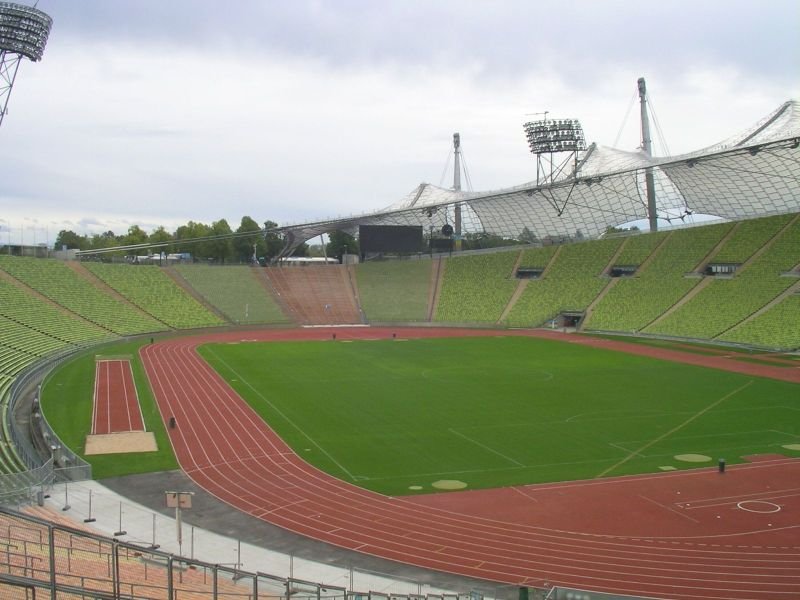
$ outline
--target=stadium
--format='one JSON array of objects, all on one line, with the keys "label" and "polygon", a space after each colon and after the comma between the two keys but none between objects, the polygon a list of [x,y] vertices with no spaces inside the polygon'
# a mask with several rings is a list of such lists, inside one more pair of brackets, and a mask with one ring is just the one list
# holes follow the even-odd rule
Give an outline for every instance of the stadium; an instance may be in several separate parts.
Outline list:
[{"label": "stadium", "polygon": [[[687,154],[657,158],[651,155],[645,83],[639,79],[643,140],[637,153],[585,143],[577,119],[545,119],[524,126],[538,167],[536,180],[489,192],[461,191],[458,134],[454,137],[455,175],[452,189],[422,184],[398,202],[364,215],[278,227],[248,234],[247,242],[269,235],[282,242],[275,261],[265,264],[196,265],[189,260],[125,260],[142,251],[167,258],[170,243],[119,246],[91,252],[42,253],[9,243],[0,248],[0,439],[0,594],[4,598],[215,598],[439,599],[793,598],[800,595],[800,418],[800,104],[792,99],[725,141]],[[43,12],[2,2],[3,61],[40,60],[51,22]],[[360,244],[338,260],[285,261],[302,243],[343,231]],[[465,250],[462,241],[485,238],[503,241],[495,247]]]}]

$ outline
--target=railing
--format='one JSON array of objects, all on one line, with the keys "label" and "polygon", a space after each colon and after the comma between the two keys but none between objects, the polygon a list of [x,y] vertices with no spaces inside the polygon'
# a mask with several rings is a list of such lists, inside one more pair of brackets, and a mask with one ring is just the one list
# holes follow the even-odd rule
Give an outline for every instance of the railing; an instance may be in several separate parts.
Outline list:
[{"label": "railing", "polygon": [[171,554],[146,545],[128,542],[59,524],[0,507],[0,561],[5,563],[0,569],[0,591],[7,585],[37,591],[44,597],[56,598],[66,594],[109,600],[131,599],[168,600],[256,600],[260,599],[281,600],[483,600],[483,595],[476,593],[454,594],[388,593],[384,591],[358,591],[352,588],[356,582],[352,571],[348,586],[326,584],[290,576],[285,577],[192,559]]},{"label": "railing", "polygon": [[[31,409],[29,431],[25,432],[15,418],[16,409],[26,395],[34,393],[34,389],[55,368],[88,348],[118,342],[118,339],[113,341],[83,346],[74,346],[49,355],[22,372],[8,390],[8,409],[6,415],[10,441],[27,471],[17,473],[0,475],[0,503],[7,504],[16,502],[18,498],[30,495],[31,488],[47,485],[57,479],[82,480],[91,479],[91,465],[76,454],[63,443],[40,411]],[[37,450],[32,440],[32,435],[38,435],[48,447],[50,456],[43,459],[43,453]],[[38,388],[35,393],[38,402]]]}]

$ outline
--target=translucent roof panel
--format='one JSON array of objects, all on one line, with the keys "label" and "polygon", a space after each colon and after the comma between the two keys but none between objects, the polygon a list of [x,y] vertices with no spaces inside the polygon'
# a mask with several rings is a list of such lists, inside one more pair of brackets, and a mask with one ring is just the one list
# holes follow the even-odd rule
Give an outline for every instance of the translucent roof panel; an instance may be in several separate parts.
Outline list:
[{"label": "translucent roof panel", "polygon": [[489,192],[458,192],[423,183],[406,196],[383,210],[358,216],[280,228],[286,235],[286,252],[303,241],[334,230],[356,232],[359,224],[420,225],[426,231],[439,230],[446,223],[453,224],[456,204],[461,207],[464,234],[480,232],[516,239],[525,227],[539,238],[572,236],[597,237],[609,227],[648,218],[645,184],[646,172],[653,172],[659,217],[672,217],[690,212],[713,215],[733,220],[800,210],[800,104],[791,100],[742,133],[704,150],[668,158],[650,158],[643,152],[630,152],[593,145],[582,155],[576,171],[549,185],[537,185],[532,182]]}]

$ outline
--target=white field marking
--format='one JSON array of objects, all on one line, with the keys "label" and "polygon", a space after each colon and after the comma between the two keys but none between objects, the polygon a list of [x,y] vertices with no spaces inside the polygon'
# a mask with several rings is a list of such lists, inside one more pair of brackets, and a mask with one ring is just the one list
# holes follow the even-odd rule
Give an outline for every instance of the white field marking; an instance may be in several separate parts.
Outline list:
[{"label": "white field marking", "polygon": [[104,370],[106,382],[106,395],[104,399],[107,409],[107,420],[106,431],[112,432],[111,427],[111,408],[110,385],[110,361],[104,361],[105,363]]},{"label": "white field marking", "polygon": [[[608,442],[608,446],[609,445],[621,451],[630,453],[631,451],[630,449],[613,442]],[[638,456],[644,457],[646,456],[641,454],[637,453],[635,454]]]},{"label": "white field marking", "polygon": [[753,384],[755,380],[751,380],[738,388],[728,393],[699,411],[688,419],[675,427],[647,443],[615,464],[596,475],[596,478],[602,477],[627,462],[635,456],[681,429],[707,412],[724,401]]},{"label": "white field marking", "polygon": [[[611,411],[593,411],[581,413],[571,416],[563,420],[542,422],[541,424],[554,424],[570,422],[585,416],[594,415],[604,415],[584,420],[589,421],[594,421],[617,420],[620,413],[634,412],[635,408],[627,410]],[[688,411],[651,411],[644,413],[631,415],[626,418],[646,418],[667,415],[676,416],[694,414]],[[740,412],[763,411],[765,407],[745,407],[739,408],[725,409],[717,411],[718,414],[724,414]],[[775,408],[800,412],[800,408],[785,406],[774,406],[769,409]]]},{"label": "white field marking", "polygon": [[[757,513],[762,514],[769,514],[776,513],[781,511],[781,506],[770,502],[759,500],[747,500],[736,503],[737,508],[749,512]],[[749,504],[756,504],[769,505],[770,510],[758,510],[747,508],[742,504]]]},{"label": "white field marking", "polygon": [[95,379],[94,386],[93,399],[92,422],[91,434],[96,434],[97,403],[98,393],[99,361],[96,361]]},{"label": "white field marking", "polygon": [[[448,372],[456,376],[460,372],[471,371],[470,367],[442,367],[434,369],[422,369],[421,374],[422,378],[437,381],[446,381],[454,377],[447,375]],[[513,369],[514,372],[529,375],[534,372],[543,376],[535,380],[537,382],[544,382],[552,380],[555,377],[553,373],[539,369],[533,371],[521,368]],[[444,370],[445,376],[439,376]]]},{"label": "white field marking", "polygon": [[639,497],[652,503],[662,508],[667,510],[696,523],[701,522],[687,515],[676,509],[666,505],[660,503],[646,496],[640,494]]},{"label": "white field marking", "polygon": [[788,437],[795,438],[799,437],[795,434],[791,434],[780,430],[772,429],[771,430],[767,430],[778,434],[787,436]]},{"label": "white field marking", "polygon": [[645,418],[681,414],[681,413],[662,411],[650,411],[646,413],[638,413],[635,408],[630,410],[608,411],[594,411],[586,412],[574,415],[567,418],[562,421],[554,421],[551,423],[567,423],[585,416],[592,415],[604,415],[585,420],[589,421],[596,421],[617,420],[626,413],[633,413],[628,418]]},{"label": "white field marking", "polygon": [[678,505],[688,510],[725,506],[737,501],[757,501],[778,500],[788,498],[800,497],[800,488],[794,488],[785,490],[772,490],[769,492],[759,492],[748,494],[741,494],[734,496],[715,498],[703,500],[680,503]]},{"label": "white field marking", "polygon": [[225,361],[215,354],[212,349],[208,347],[208,352],[214,355],[217,360],[224,365],[227,369],[238,377],[241,383],[243,383],[248,387],[259,397],[301,434],[307,439],[344,472],[351,480],[355,481],[355,476],[338,461],[299,426],[272,403]]},{"label": "white field marking", "polygon": [[523,496],[533,502],[538,502],[540,501],[536,498],[527,494],[518,487],[517,486],[513,486],[509,488],[515,492]]},{"label": "white field marking", "polygon": [[[409,478],[421,478],[462,475],[477,474],[494,473],[510,471],[517,471],[523,469],[534,469],[542,467],[547,467],[582,464],[593,463],[605,463],[609,459],[591,459],[591,460],[550,463],[488,469],[481,469],[453,471],[425,473],[405,474],[397,476],[385,477],[371,477],[367,479],[370,481],[377,481],[397,479],[398,477]],[[523,485],[534,485],[536,486],[547,485],[542,483],[535,483],[533,484],[520,484]],[[576,482],[569,482],[574,485]]]},{"label": "white field marking", "polygon": [[514,459],[505,455],[502,453],[490,447],[459,432],[452,428],[448,428],[448,431],[458,436],[467,441],[484,449],[504,459],[521,467],[525,467],[527,466]]},{"label": "white field marking", "polygon": [[133,384],[133,388],[141,420],[143,431],[147,431],[145,420],[143,415],[141,403],[140,401],[133,371],[133,367],[130,361],[127,362],[129,366],[131,375],[131,380]]},{"label": "white field marking", "polygon": [[[767,430],[758,430],[727,433],[709,434],[692,436],[676,437],[672,440],[703,440],[707,438],[722,437],[728,437],[738,435],[745,435],[767,433],[771,432],[795,438],[796,436],[780,431],[771,429]],[[646,440],[630,440],[626,441],[622,441],[608,442],[608,444],[626,452],[638,452],[626,447],[626,445],[646,443]],[[673,456],[672,452],[664,454],[637,454],[643,457]],[[721,448],[714,448],[714,450],[726,450],[738,448],[740,446],[728,446]],[[770,444],[764,444],[771,447],[777,445],[781,442],[775,442]]]},{"label": "white field marking", "polygon": [[[119,361],[118,363],[120,367],[120,377],[122,381],[123,393],[125,406],[125,410],[127,419],[127,427],[128,431],[132,431],[132,423],[128,392],[127,384],[125,374],[125,363]],[[137,401],[138,404],[138,398]]]}]

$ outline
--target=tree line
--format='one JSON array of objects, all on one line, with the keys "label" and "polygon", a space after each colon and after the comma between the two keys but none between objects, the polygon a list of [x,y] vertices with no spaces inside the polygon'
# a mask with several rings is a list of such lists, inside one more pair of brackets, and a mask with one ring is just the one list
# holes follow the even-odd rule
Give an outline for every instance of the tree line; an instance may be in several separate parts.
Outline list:
[{"label": "tree line", "polygon": [[[61,230],[55,240],[54,249],[101,250],[114,247],[147,244],[155,245],[149,250],[123,250],[120,254],[176,253],[190,253],[195,260],[207,261],[251,263],[254,256],[261,261],[268,261],[277,256],[283,247],[281,236],[275,232],[264,235],[260,230],[277,228],[276,222],[266,221],[261,225],[249,216],[243,216],[237,229],[233,230],[224,218],[209,224],[191,221],[171,232],[160,226],[148,234],[138,225],[130,225],[126,234],[118,235],[111,231],[89,235],[80,235],[71,230]],[[307,256],[310,248],[304,243],[295,252],[295,256]],[[252,231],[252,235],[242,235],[234,237],[223,237],[235,234],[247,234]]]},{"label": "tree line", "polygon": [[[130,225],[126,234],[118,235],[111,231],[89,235],[80,235],[71,230],[61,230],[56,238],[54,249],[101,250],[118,246],[153,245],[152,249],[122,250],[118,254],[135,255],[157,254],[163,252],[167,254],[188,253],[196,260],[224,263],[251,263],[254,257],[264,265],[279,255],[285,244],[280,234],[268,231],[278,227],[276,222],[266,221],[261,225],[249,216],[243,216],[237,229],[233,230],[224,218],[209,224],[191,221],[171,232],[160,226],[148,234],[138,225]],[[358,239],[344,231],[334,231],[327,234],[328,240],[325,246],[302,244],[295,249],[291,256],[324,256],[341,259],[343,253],[360,254]],[[467,250],[525,244],[537,245],[542,242],[525,226],[515,239],[484,233],[468,233],[462,237],[461,250]],[[576,238],[584,237],[577,231]]]}]

